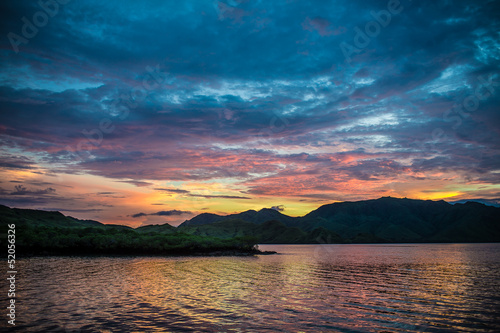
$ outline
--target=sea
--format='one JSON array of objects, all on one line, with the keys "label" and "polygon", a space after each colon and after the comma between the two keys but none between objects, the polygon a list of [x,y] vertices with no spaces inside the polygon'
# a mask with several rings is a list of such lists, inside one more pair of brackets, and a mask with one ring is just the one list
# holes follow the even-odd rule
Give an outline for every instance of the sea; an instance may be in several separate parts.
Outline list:
[{"label": "sea", "polygon": [[0,326],[14,332],[500,332],[500,244],[425,244],[317,245],[259,245],[260,250],[279,252],[274,255],[207,257],[35,257],[17,260],[15,326],[7,324],[7,292],[2,284],[3,313]]}]

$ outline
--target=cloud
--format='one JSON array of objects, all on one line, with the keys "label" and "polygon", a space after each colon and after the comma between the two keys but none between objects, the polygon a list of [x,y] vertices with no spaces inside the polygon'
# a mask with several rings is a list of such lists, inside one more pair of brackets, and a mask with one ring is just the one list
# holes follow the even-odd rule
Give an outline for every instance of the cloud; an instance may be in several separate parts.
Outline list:
[{"label": "cloud", "polygon": [[189,191],[180,189],[176,189],[162,188],[155,188],[155,190],[159,191],[163,191],[171,193],[183,194],[187,194],[190,193]]},{"label": "cloud", "polygon": [[174,210],[170,210],[168,211],[160,211],[156,213],[149,215],[166,216],[173,216],[185,214],[191,214],[191,212],[187,211]]},{"label": "cloud", "polygon": [[161,211],[154,213],[147,214],[145,213],[139,213],[132,215],[131,216],[131,217],[136,218],[146,216],[177,216],[187,214],[192,214],[192,212],[188,211],[174,210],[170,210],[168,211]]},{"label": "cloud", "polygon": [[[10,169],[17,170],[33,170],[37,168],[36,163],[27,157],[23,156],[18,156],[10,154],[2,154],[0,161],[0,168]],[[2,142],[1,137],[0,142]]]},{"label": "cloud", "polygon": [[143,181],[129,180],[127,181],[117,181],[119,182],[126,183],[134,185],[138,187],[144,187],[153,185],[153,183]]},{"label": "cloud", "polygon": [[[446,179],[448,184],[487,186],[499,184],[500,90],[498,86],[500,64],[498,2],[472,3],[468,1],[414,3],[402,0],[403,11],[391,17],[391,22],[347,63],[339,46],[342,42],[354,44],[357,28],[363,29],[373,18],[371,13],[385,10],[387,3],[354,1],[319,1],[287,3],[227,0],[185,3],[163,2],[153,5],[137,1],[71,2],[15,54],[7,37],[0,41],[4,54],[0,79],[0,170],[7,179],[40,189],[23,188],[5,190],[16,195],[2,194],[2,202],[36,204],[65,199],[60,185],[48,181],[30,182],[28,174],[100,177],[137,186],[128,190],[132,194],[148,192],[155,184],[171,184],[155,188],[184,204],[193,198],[225,200],[251,200],[278,195],[288,200],[337,200],[378,196],[394,190],[387,184],[406,183],[417,189],[424,180]],[[1,2],[1,32],[21,33],[22,17],[31,17],[40,8],[36,2]],[[487,94],[472,112],[465,109],[463,101],[474,101],[476,90]],[[97,192],[121,192],[119,188],[103,188]]]},{"label": "cloud", "polygon": [[303,29],[310,31],[316,31],[322,36],[328,36],[333,34],[338,35],[346,32],[348,30],[344,27],[340,27],[333,29],[330,22],[326,19],[320,17],[316,17],[312,19],[308,17],[302,24]]},{"label": "cloud", "polygon": [[220,198],[227,199],[252,199],[249,197],[238,196],[228,195],[211,195],[193,194],[189,194],[190,197],[198,197],[208,199]]},{"label": "cloud", "polygon": [[276,205],[278,206],[273,206],[270,208],[279,212],[281,212],[285,210],[285,209],[284,205]]},{"label": "cloud", "polygon": [[90,209],[75,209],[59,208],[55,208],[51,207],[45,208],[44,206],[44,210],[51,211],[67,212],[72,213],[92,213],[101,212],[104,210],[102,209],[98,209],[94,208]]},{"label": "cloud", "polygon": [[41,190],[30,190],[25,187],[22,185],[16,185],[15,187],[15,191],[10,193],[12,195],[40,195],[55,194],[56,192],[57,191],[53,188],[49,188],[51,187]]},{"label": "cloud", "polygon": [[220,198],[227,199],[252,199],[248,197],[229,195],[212,195],[198,194],[194,194],[187,190],[178,189],[162,188],[155,188],[155,190],[168,192],[171,193],[183,194],[190,197],[196,197],[208,199]]}]

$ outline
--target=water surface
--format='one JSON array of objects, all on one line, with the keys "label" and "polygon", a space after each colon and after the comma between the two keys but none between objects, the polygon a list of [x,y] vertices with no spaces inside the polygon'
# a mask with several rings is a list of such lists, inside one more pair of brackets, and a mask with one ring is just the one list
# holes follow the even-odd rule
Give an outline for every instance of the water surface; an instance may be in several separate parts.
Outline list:
[{"label": "water surface", "polygon": [[500,244],[406,244],[402,245],[273,245],[259,246],[264,250],[275,250],[282,254],[251,257],[181,257],[173,258],[151,257],[56,257],[23,259],[18,264],[17,322],[16,330],[24,332],[326,332],[401,332],[414,331],[437,332],[500,332]]}]

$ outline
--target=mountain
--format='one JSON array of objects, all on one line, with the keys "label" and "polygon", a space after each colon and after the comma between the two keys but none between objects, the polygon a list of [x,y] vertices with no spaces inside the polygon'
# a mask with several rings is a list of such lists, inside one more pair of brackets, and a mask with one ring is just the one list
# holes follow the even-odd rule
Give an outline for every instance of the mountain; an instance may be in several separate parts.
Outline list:
[{"label": "mountain", "polygon": [[135,229],[125,226],[107,225],[91,220],[81,220],[55,212],[11,208],[0,205],[0,222],[16,223],[16,227],[23,227],[24,232],[20,235],[31,235],[42,238],[49,243],[54,236],[72,229],[73,237],[62,239],[61,243],[70,243],[74,240],[82,241],[86,244],[93,244],[104,234],[102,248],[116,247],[117,240],[121,240],[126,245],[139,246],[135,239],[142,239],[141,247],[155,246],[161,249],[169,247],[159,239],[175,244],[181,239],[184,245],[206,243],[203,237],[212,239],[209,243],[218,243],[213,239],[224,240],[243,238],[263,244],[280,243],[296,244],[311,243],[399,243],[422,242],[500,242],[500,208],[469,201],[462,203],[451,204],[443,201],[419,200],[385,197],[377,199],[353,202],[342,202],[324,205],[302,217],[290,217],[273,209],[251,210],[225,216],[214,214],[204,213],[186,221],[176,228],[167,224],[142,226]]},{"label": "mountain", "polygon": [[470,202],[463,204],[452,205],[444,201],[419,200],[384,197],[379,199],[354,202],[344,202],[325,205],[301,218],[300,226],[305,230],[321,227],[336,232],[344,239],[352,240],[360,234],[368,235],[375,240],[386,242],[493,242],[500,241],[500,209],[482,204]]},{"label": "mountain", "polygon": [[189,220],[187,220],[180,225],[180,227],[195,226],[210,224],[221,221],[232,220],[242,220],[256,224],[263,223],[267,221],[274,220],[284,223],[286,225],[292,225],[296,222],[295,218],[285,215],[274,209],[263,208],[259,211],[251,210],[245,211],[241,213],[236,214],[232,214],[224,216],[208,213],[204,213],[200,214]]},{"label": "mountain", "polygon": [[177,229],[167,223],[166,224],[158,225],[151,225],[141,226],[135,229],[137,231],[141,233],[148,233],[150,234],[155,233],[170,234],[175,233]]},{"label": "mountain", "polygon": [[69,227],[102,227],[106,225],[99,222],[91,220],[81,220],[68,216],[66,216],[57,211],[49,211],[25,209],[10,208],[6,206],[0,205],[0,216],[1,222],[14,223],[18,226],[26,226],[24,225],[34,226]]},{"label": "mountain", "polygon": [[[260,243],[277,242],[286,243],[375,243],[442,242],[500,242],[500,208],[489,206],[474,202],[453,205],[444,201],[419,200],[384,197],[379,199],[353,202],[343,202],[324,205],[302,217],[290,217],[274,210],[248,211],[238,214],[223,216],[212,214],[201,214],[181,224],[178,228],[185,232],[198,235],[212,235],[218,237],[228,237],[235,235],[256,237]],[[265,224],[270,221],[274,221],[272,225]],[[267,229],[259,228],[266,225]]]},{"label": "mountain", "polygon": [[255,238],[259,244],[302,244],[321,243],[323,239],[326,242],[342,242],[339,235],[323,228],[317,228],[312,231],[305,231],[297,227],[289,227],[280,221],[274,220],[269,220],[258,224],[239,219],[224,219],[210,224],[187,226],[180,227],[179,229],[188,234],[221,238],[248,237]]},{"label": "mountain", "polygon": [[481,203],[488,206],[500,207],[500,199],[484,199],[478,198],[480,199],[467,199],[456,201],[451,201],[448,203],[452,204],[456,204],[458,203],[463,204],[469,202],[474,202]]}]

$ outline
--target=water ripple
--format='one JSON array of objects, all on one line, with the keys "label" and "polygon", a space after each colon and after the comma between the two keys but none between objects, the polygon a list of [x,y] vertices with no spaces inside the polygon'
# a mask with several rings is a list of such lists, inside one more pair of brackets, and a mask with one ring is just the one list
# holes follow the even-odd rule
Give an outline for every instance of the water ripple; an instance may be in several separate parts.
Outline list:
[{"label": "water ripple", "polygon": [[277,250],[282,255],[250,257],[149,258],[145,257],[91,258],[32,258],[19,261],[18,322],[14,331],[31,332],[259,332],[400,332],[416,331],[437,332],[500,332],[498,317],[500,306],[500,244],[456,245],[422,245],[317,245],[261,246],[267,250]]}]

